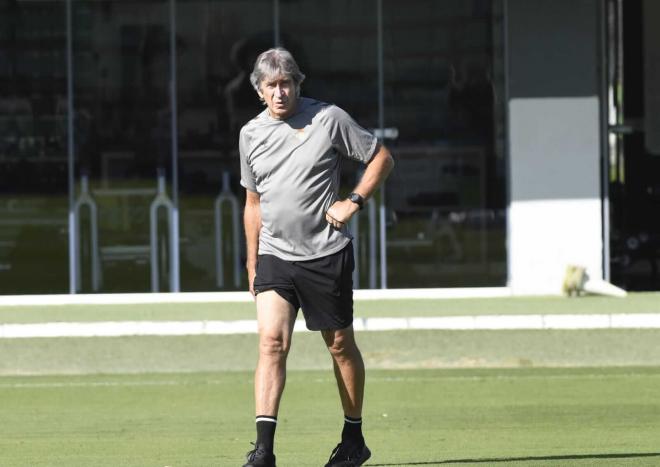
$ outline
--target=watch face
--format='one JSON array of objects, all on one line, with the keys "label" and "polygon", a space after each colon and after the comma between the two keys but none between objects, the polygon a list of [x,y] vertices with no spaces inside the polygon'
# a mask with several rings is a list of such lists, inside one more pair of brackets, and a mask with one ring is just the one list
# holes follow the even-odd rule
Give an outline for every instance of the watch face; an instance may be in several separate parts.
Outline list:
[{"label": "watch face", "polygon": [[357,204],[361,207],[362,207],[364,201],[362,197],[359,194],[355,193],[350,193],[348,199],[349,197],[349,200]]}]

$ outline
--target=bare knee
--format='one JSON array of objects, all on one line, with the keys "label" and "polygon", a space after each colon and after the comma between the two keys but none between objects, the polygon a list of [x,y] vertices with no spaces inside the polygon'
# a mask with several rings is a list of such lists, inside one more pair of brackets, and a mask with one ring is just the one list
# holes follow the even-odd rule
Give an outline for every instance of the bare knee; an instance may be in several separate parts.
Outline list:
[{"label": "bare knee", "polygon": [[355,342],[353,335],[339,332],[335,332],[331,334],[324,334],[324,339],[330,353],[334,358],[339,360],[351,358],[359,353],[359,351]]},{"label": "bare knee", "polygon": [[290,341],[283,336],[279,335],[261,335],[259,342],[259,348],[260,356],[268,359],[279,360],[286,359],[290,348]]}]

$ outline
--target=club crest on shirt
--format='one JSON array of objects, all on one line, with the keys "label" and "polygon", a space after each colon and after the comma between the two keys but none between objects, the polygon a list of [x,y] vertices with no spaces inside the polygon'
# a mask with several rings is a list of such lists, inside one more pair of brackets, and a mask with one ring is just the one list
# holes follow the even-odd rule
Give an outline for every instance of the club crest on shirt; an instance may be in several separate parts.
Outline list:
[{"label": "club crest on shirt", "polygon": [[298,129],[296,129],[294,133],[295,137],[300,141],[304,141],[307,137],[307,134],[305,130],[306,127]]}]

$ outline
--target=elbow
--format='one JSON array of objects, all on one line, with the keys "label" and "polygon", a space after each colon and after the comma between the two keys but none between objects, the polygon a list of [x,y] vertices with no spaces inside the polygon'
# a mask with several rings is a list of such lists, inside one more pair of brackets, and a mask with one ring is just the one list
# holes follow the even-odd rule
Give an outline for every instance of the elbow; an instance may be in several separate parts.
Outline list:
[{"label": "elbow", "polygon": [[374,159],[378,160],[380,165],[387,174],[394,168],[395,163],[393,158],[388,148],[383,145],[379,144],[379,145]]},{"label": "elbow", "polygon": [[395,162],[394,159],[391,154],[388,154],[387,163],[388,171],[392,171],[395,166]]},{"label": "elbow", "polygon": [[393,169],[395,165],[395,163],[394,159],[389,151],[388,151],[386,156],[384,160],[384,165],[385,173],[389,175],[389,174]]}]

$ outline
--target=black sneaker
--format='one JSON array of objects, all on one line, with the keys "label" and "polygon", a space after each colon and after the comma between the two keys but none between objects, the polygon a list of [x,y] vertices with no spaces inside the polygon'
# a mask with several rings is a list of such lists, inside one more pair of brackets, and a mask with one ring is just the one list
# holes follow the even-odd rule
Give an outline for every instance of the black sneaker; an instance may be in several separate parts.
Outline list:
[{"label": "black sneaker", "polygon": [[355,467],[360,466],[371,457],[371,453],[369,449],[366,445],[356,446],[340,443],[333,450],[328,462],[324,467]]},{"label": "black sneaker", "polygon": [[275,456],[271,451],[266,450],[263,446],[256,444],[254,449],[246,454],[246,458],[247,462],[243,467],[276,467]]}]

